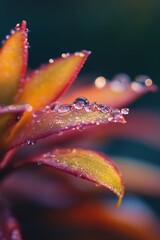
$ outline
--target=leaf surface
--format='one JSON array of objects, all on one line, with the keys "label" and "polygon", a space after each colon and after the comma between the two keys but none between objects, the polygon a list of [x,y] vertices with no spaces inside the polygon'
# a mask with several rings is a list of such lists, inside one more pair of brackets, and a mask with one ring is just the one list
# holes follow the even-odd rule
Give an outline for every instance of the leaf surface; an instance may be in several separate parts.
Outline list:
[{"label": "leaf surface", "polygon": [[64,103],[73,101],[77,96],[84,96],[92,101],[97,101],[102,103],[103,104],[107,104],[111,106],[112,107],[122,107],[126,106],[137,99],[138,98],[148,92],[154,92],[157,90],[157,86],[153,84],[151,79],[146,79],[149,81],[143,84],[135,81],[133,82],[123,83],[125,82],[119,82],[115,80],[109,81],[111,82],[106,82],[105,86],[101,88],[97,87],[94,83],[89,85],[76,87],[70,91],[65,95],[62,97],[61,102]]},{"label": "leaf surface", "polygon": [[3,104],[7,105],[13,103],[15,97],[18,90],[20,84],[20,80],[25,76],[26,69],[28,56],[28,45],[27,40],[26,23],[24,20],[22,23],[17,25],[15,29],[11,31],[12,33],[5,42],[3,46],[0,50],[0,103]]},{"label": "leaf surface", "polygon": [[[85,179],[89,180],[97,184],[109,189],[115,193],[119,198],[120,202],[124,194],[124,184],[123,186],[121,175],[115,165],[109,157],[101,153],[89,150],[80,149],[74,148],[67,149],[56,149],[51,152],[49,152],[35,158],[27,159],[26,162],[35,162],[40,165],[45,164],[76,176]],[[19,164],[24,164],[25,162]]]},{"label": "leaf surface", "polygon": [[62,55],[62,57],[52,61],[48,64],[43,66],[39,69],[35,71],[30,75],[25,83],[21,92],[17,100],[18,103],[27,103],[31,105],[35,110],[37,110],[49,103],[56,100],[72,83],[76,77],[90,53],[86,51],[81,51],[81,52],[68,55],[69,54]]},{"label": "leaf surface", "polygon": [[[42,138],[49,136],[53,134],[63,134],[64,131],[69,130],[83,130],[84,127],[92,125],[97,125],[104,124],[109,122],[113,122],[124,123],[126,122],[122,113],[117,109],[111,109],[107,106],[99,104],[92,103],[88,103],[87,105],[82,107],[81,109],[77,109],[77,105],[73,104],[65,105],[55,105],[53,109],[52,105],[48,106],[40,111],[34,112],[31,119],[28,120],[25,125],[22,126],[21,123],[12,133],[7,140],[8,142],[6,145],[10,148],[12,148],[23,143],[34,144],[37,139]],[[89,113],[88,111],[89,108]]]}]

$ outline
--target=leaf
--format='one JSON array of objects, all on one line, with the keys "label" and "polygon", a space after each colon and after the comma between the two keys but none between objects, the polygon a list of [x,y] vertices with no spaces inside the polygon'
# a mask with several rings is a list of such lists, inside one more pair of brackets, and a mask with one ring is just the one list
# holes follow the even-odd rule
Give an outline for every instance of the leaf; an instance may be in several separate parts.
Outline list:
[{"label": "leaf", "polygon": [[0,106],[0,134],[1,142],[0,153],[2,152],[5,144],[5,139],[8,135],[11,129],[20,119],[24,113],[24,112],[28,112],[32,110],[32,107],[28,104],[24,104],[22,105],[14,105],[4,106]]},{"label": "leaf", "polygon": [[3,104],[7,105],[13,103],[13,101],[15,97],[20,84],[20,80],[25,76],[26,69],[28,56],[28,45],[27,40],[26,23],[24,20],[22,23],[17,25],[15,29],[16,30],[12,30],[12,35],[8,38],[7,39],[0,51],[0,103]]},{"label": "leaf", "polygon": [[[31,119],[24,125],[21,125],[15,129],[9,137],[6,144],[8,148],[12,148],[23,143],[34,144],[37,139],[52,135],[53,134],[63,134],[64,131],[69,130],[83,130],[84,126],[97,125],[102,124],[110,122],[117,122],[124,123],[126,122],[124,118],[122,113],[117,109],[110,109],[108,106],[94,103],[89,103],[87,99],[85,99],[86,105],[83,106],[84,102],[75,100],[76,103],[70,104],[61,105],[55,104],[48,106],[40,111],[34,112]],[[77,105],[81,103],[83,105]],[[84,99],[85,98],[79,98]]]},{"label": "leaf", "polygon": [[[119,168],[120,168],[123,175],[123,177],[125,181],[125,187],[130,191],[145,195],[146,196],[150,196],[159,197],[160,195],[160,186],[156,183],[160,182],[160,168],[157,166],[152,164],[144,163],[143,162],[143,161],[132,158],[120,157],[114,157],[114,158],[118,164]],[[142,177],[138,178],[135,178],[136,175]]]},{"label": "leaf", "polygon": [[114,192],[119,198],[119,204],[124,194],[124,186],[122,180],[121,175],[115,165],[110,158],[105,155],[101,153],[89,150],[71,148],[69,149],[56,149],[51,152],[41,155],[35,158],[28,159],[25,161],[19,163],[22,164],[30,162],[35,162],[39,164],[39,165],[44,164],[51,166],[81,178],[89,180],[110,190]]},{"label": "leaf", "polygon": [[17,100],[17,103],[27,103],[31,105],[35,110],[39,109],[49,103],[56,100],[72,83],[76,77],[90,53],[86,51],[80,51],[82,52],[71,54],[72,55],[66,54],[62,54],[62,57],[57,59],[35,71],[29,76],[27,80],[24,84],[23,89],[20,94]]},{"label": "leaf", "polygon": [[[98,87],[94,83],[89,85],[83,86],[79,86],[75,89],[71,89],[66,95],[62,97],[61,102],[63,103],[70,102],[78,96],[84,96],[92,101],[97,101],[102,103],[103,104],[107,104],[111,106],[112,107],[123,107],[134,101],[141,96],[148,92],[153,92],[157,90],[157,86],[153,84],[152,80],[148,78],[148,79],[143,78],[146,80],[142,82],[136,82],[138,81],[130,82],[122,82],[115,79],[109,82],[106,82],[104,86],[102,88]],[[99,81],[103,81],[104,78],[100,77],[99,76]],[[147,80],[149,81],[145,82]]]},{"label": "leaf", "polygon": [[9,128],[19,120],[23,113],[27,111],[31,111],[32,109],[32,107],[28,104],[24,104],[22,105],[18,105],[0,106],[0,135],[2,135],[2,133],[8,132],[8,128]]}]

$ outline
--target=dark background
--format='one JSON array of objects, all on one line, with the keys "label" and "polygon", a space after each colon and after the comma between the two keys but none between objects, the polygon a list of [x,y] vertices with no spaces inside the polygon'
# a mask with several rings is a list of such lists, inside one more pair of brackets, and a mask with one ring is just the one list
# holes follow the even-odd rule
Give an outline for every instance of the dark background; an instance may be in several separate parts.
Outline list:
[{"label": "dark background", "polygon": [[25,1],[0,0],[0,28],[1,40],[8,33],[9,29],[13,28],[15,24],[24,19],[28,21],[28,27],[30,31],[29,36],[29,41],[31,46],[29,58],[29,65],[33,68],[44,62],[48,61],[49,58],[58,56],[63,52],[71,52],[83,49],[91,50],[92,54],[88,62],[84,71],[100,73],[110,77],[119,72],[125,72],[132,77],[139,73],[147,74],[158,83],[160,76],[160,33],[159,29],[160,23],[160,1],[156,0],[87,0],[76,1],[72,0],[67,1],[63,0],[55,1],[51,0],[39,1],[33,1],[29,0]]}]

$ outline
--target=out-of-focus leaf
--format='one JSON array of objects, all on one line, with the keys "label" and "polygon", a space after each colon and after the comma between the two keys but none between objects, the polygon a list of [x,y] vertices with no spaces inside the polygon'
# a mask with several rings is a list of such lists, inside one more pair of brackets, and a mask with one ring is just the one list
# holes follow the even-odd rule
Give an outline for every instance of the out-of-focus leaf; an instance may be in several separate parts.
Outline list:
[{"label": "out-of-focus leaf", "polygon": [[20,229],[19,225],[17,221],[10,213],[9,209],[5,207],[3,203],[0,199],[1,203],[0,208],[0,239],[11,240],[22,240]]},{"label": "out-of-focus leaf", "polygon": [[27,33],[26,30],[26,23],[24,20],[21,24],[17,24],[16,29],[11,31],[13,32],[11,36],[6,38],[7,39],[3,46],[0,50],[0,103],[3,104],[11,104],[13,101],[15,97],[19,87],[20,83],[20,81],[25,75],[27,63],[28,53]]},{"label": "out-of-focus leaf", "polygon": [[[87,105],[78,105],[78,103],[74,104],[64,105],[59,105],[57,108],[57,105],[52,106],[48,106],[40,111],[34,112],[32,118],[28,121],[27,121],[25,125],[21,125],[14,130],[8,139],[8,148],[12,148],[23,143],[34,144],[37,139],[52,135],[53,134],[63,134],[64,131],[69,130],[76,130],[74,129],[82,130],[86,126],[103,124],[109,122],[124,123],[126,122],[120,110],[116,109],[111,109],[105,105],[88,103],[87,99]],[[81,107],[78,110],[77,107]]]},{"label": "out-of-focus leaf", "polygon": [[[159,223],[155,217],[147,212],[143,212],[136,208],[134,212],[129,211],[131,207],[127,206],[125,210],[125,205],[117,209],[112,206],[108,203],[98,203],[92,200],[80,202],[78,205],[75,205],[71,208],[64,209],[56,211],[49,210],[43,209],[45,210],[38,211],[38,220],[41,225],[53,228],[53,225],[57,229],[74,229],[74,231],[65,231],[65,237],[67,236],[68,239],[76,239],[78,234],[78,239],[92,239],[96,240],[103,239],[110,239],[114,240],[121,239],[144,240],[159,239]],[[36,220],[34,218],[34,223]]]},{"label": "out-of-focus leaf", "polygon": [[125,106],[134,101],[145,93],[155,91],[157,90],[157,86],[153,84],[149,86],[145,85],[146,84],[143,85],[137,82],[128,83],[128,84],[124,86],[124,83],[120,83],[120,82],[116,85],[114,80],[111,81],[106,83],[106,84],[103,88],[99,88],[94,85],[95,84],[83,86],[78,86],[78,88],[76,88],[70,91],[64,96],[62,97],[61,102],[65,103],[73,101],[77,96],[84,96],[92,101],[96,101],[101,102],[101,103],[110,105],[112,107],[120,107]]},{"label": "out-of-focus leaf", "polygon": [[72,83],[76,77],[86,60],[90,52],[86,51],[80,51],[82,52],[71,54],[62,54],[62,57],[55,60],[50,61],[50,63],[33,72],[28,78],[24,84],[23,89],[20,93],[17,99],[17,103],[27,103],[31,105],[35,110],[39,109],[49,103],[56,100]]},{"label": "out-of-focus leaf", "polygon": [[89,180],[97,184],[109,189],[115,193],[119,198],[119,203],[120,203],[124,194],[124,187],[120,173],[111,159],[107,156],[101,153],[89,150],[79,149],[74,148],[72,149],[56,149],[51,152],[49,152],[37,157],[29,159],[23,162],[16,163],[22,165],[29,162],[35,162],[40,165],[44,164],[61,170],[69,173],[78,177]]},{"label": "out-of-focus leaf", "polygon": [[[124,178],[126,188],[130,191],[138,192],[138,193],[149,196],[160,196],[160,187],[158,183],[160,182],[160,168],[150,164],[144,163],[141,161],[138,162],[137,159],[127,158],[116,157],[112,158],[115,159],[117,163],[117,164],[121,170],[122,174]],[[135,178],[136,175],[140,177]]]}]

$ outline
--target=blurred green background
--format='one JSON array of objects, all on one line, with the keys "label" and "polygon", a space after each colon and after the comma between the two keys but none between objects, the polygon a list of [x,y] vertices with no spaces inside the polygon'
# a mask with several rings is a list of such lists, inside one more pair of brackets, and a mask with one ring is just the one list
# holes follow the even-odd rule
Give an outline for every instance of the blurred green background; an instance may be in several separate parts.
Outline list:
[{"label": "blurred green background", "polygon": [[8,32],[8,30],[14,27],[16,23],[24,19],[27,20],[30,31],[29,35],[29,39],[31,47],[30,52],[30,67],[35,67],[44,62],[48,61],[49,58],[58,56],[63,52],[70,52],[85,49],[91,50],[92,54],[84,71],[93,72],[110,77],[119,72],[124,72],[128,74],[132,77],[139,73],[147,74],[157,82],[160,78],[160,33],[159,29],[160,21],[160,1],[156,0],[87,0],[76,1],[72,0],[67,1],[63,0],[56,1],[52,0],[39,1],[35,0],[33,1],[29,0],[25,1],[0,0],[0,30],[1,40]]}]

